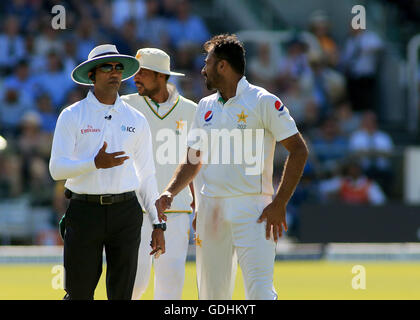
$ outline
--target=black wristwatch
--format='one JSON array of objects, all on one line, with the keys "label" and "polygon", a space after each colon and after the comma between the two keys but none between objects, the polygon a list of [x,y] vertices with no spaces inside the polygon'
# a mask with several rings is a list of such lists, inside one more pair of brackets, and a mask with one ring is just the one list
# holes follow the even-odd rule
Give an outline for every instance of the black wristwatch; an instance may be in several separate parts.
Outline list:
[{"label": "black wristwatch", "polygon": [[153,227],[154,231],[156,229],[162,229],[164,232],[166,229],[166,223],[164,222],[165,223],[153,224]]}]

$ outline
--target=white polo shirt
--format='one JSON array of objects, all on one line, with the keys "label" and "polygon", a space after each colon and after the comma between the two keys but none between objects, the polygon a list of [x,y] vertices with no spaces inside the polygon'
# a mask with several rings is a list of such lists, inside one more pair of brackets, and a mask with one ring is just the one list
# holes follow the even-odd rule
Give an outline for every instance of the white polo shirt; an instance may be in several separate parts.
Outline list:
[{"label": "white polo shirt", "polygon": [[[280,141],[298,133],[295,122],[280,99],[263,88],[249,84],[244,76],[237,84],[236,95],[224,103],[218,92],[202,99],[199,103],[194,121],[188,136],[188,146],[206,153],[206,149],[209,157],[203,156],[204,164],[202,168],[203,186],[201,192],[205,195],[211,197],[229,197],[260,194],[273,195],[274,191],[272,181],[274,152],[276,141]],[[230,141],[229,145],[223,142],[223,137]],[[225,161],[226,152],[230,161]],[[225,138],[231,135],[230,139]]]},{"label": "white polo shirt", "polygon": [[[146,118],[149,124],[151,130],[153,141],[153,148],[158,186],[158,190],[162,192],[172,178],[175,171],[179,164],[185,160],[187,146],[186,144],[188,131],[193,121],[197,106],[194,102],[180,95],[173,84],[168,83],[167,87],[169,94],[167,101],[158,104],[153,101],[147,96],[140,96],[138,93],[122,96],[121,99],[142,113]],[[182,190],[174,199],[170,210],[166,210],[165,213],[192,213],[190,205],[192,201],[192,196],[188,187]]]},{"label": "white polo shirt", "polygon": [[[118,97],[113,105],[108,106],[100,103],[91,91],[86,98],[64,109],[58,118],[53,140],[49,169],[54,180],[66,180],[65,187],[78,194],[118,194],[135,190],[153,223],[158,223],[155,202],[159,194],[157,187],[150,129],[146,119],[142,114],[127,104]],[[107,144],[106,153],[122,151],[129,157],[122,165],[106,169],[96,169],[94,159],[105,140]]]}]

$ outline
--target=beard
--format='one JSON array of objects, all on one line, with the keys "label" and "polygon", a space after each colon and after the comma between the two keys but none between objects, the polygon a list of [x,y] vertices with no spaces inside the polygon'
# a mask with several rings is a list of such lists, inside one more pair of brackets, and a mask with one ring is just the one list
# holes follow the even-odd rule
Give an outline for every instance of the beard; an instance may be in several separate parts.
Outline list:
[{"label": "beard", "polygon": [[150,97],[154,95],[159,92],[159,88],[149,89],[148,89],[142,85],[139,87],[141,88],[137,87],[138,91],[138,93],[142,96],[146,96]]},{"label": "beard", "polygon": [[210,80],[207,78],[206,77],[205,82],[206,86],[208,90],[212,90],[214,89],[212,84]]},{"label": "beard", "polygon": [[220,83],[220,79],[221,77],[216,71],[214,74],[213,78],[211,80],[208,76],[208,73],[205,77],[205,83],[208,90],[217,90],[217,83]]}]

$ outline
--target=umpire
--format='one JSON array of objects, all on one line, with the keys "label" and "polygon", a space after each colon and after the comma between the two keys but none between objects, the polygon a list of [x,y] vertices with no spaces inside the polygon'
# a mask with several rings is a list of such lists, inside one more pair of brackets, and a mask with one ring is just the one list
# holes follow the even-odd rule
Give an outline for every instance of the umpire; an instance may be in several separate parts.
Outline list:
[{"label": "umpire", "polygon": [[66,196],[71,199],[65,215],[64,250],[65,285],[66,295],[64,299],[90,300],[94,299],[94,292],[102,272],[102,255],[105,248],[107,266],[106,283],[108,299],[131,299],[136,272],[142,222],[142,210],[139,201],[143,204],[154,226],[151,244],[153,253],[159,250],[165,253],[164,224],[165,217],[162,213],[159,217],[154,203],[158,195],[153,157],[151,133],[147,122],[143,115],[120,99],[118,92],[121,82],[130,78],[139,70],[139,62],[133,57],[120,54],[114,45],[105,44],[94,48],[90,53],[87,60],[76,67],[71,76],[75,83],[94,86],[86,98],[64,109],[58,119],[54,135],[49,168],[54,180],[66,180]]}]

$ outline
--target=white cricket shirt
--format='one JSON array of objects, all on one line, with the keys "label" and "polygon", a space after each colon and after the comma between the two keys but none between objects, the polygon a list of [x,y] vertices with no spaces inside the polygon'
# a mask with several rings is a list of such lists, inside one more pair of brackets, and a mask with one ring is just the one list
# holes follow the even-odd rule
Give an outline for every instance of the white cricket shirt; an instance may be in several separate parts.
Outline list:
[{"label": "white cricket shirt", "polygon": [[[113,106],[102,105],[90,91],[86,98],[64,109],[58,118],[54,135],[49,166],[50,172],[54,180],[66,180],[65,187],[78,194],[117,194],[131,191],[135,191],[153,223],[159,223],[155,202],[159,194],[157,186],[150,129],[146,119],[141,113],[128,105],[118,96]],[[107,153],[122,151],[129,157],[122,165],[106,169],[97,169],[94,162],[94,158],[105,141],[107,142]]]},{"label": "white cricket shirt", "polygon": [[[188,131],[192,124],[197,106],[194,102],[179,95],[178,92],[173,84],[168,83],[167,86],[169,94],[168,100],[160,104],[156,103],[146,96],[142,96],[137,93],[124,96],[120,98],[142,113],[148,121],[151,130],[153,141],[153,152],[155,163],[158,190],[162,192],[172,178],[178,164],[185,160],[187,145],[187,137]],[[182,190],[173,200],[170,210],[164,211],[167,213],[192,213],[190,205],[192,201],[192,196],[188,187]]]},{"label": "white cricket shirt", "polygon": [[[201,192],[205,195],[211,197],[229,197],[260,194],[273,195],[274,191],[272,183],[273,165],[274,154],[276,141],[280,141],[298,133],[295,122],[280,99],[263,88],[249,84],[244,76],[237,84],[236,95],[224,103],[219,92],[204,98],[199,103],[194,121],[188,136],[188,146],[203,152],[203,161],[207,164],[202,167],[202,177],[204,185]],[[208,157],[204,156],[207,149]]]}]

